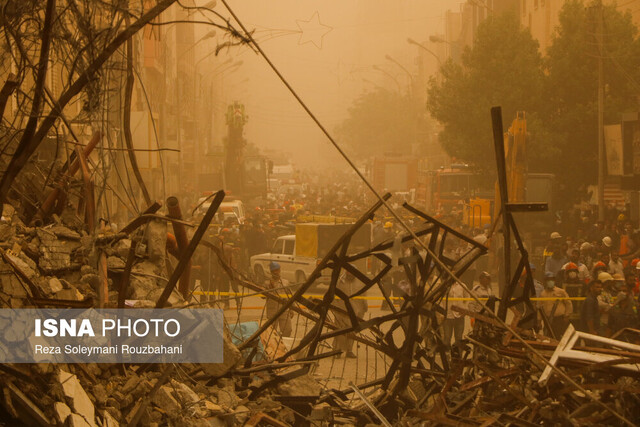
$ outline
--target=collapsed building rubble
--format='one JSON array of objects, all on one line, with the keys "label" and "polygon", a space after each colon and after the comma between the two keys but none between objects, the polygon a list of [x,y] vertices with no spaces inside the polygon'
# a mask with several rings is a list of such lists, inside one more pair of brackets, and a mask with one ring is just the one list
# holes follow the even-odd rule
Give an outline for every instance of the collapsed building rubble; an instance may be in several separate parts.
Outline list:
[{"label": "collapsed building rubble", "polygon": [[[5,203],[0,228],[0,303],[3,308],[40,307],[79,308],[106,307],[216,307],[221,300],[196,299],[188,284],[192,258],[198,246],[212,253],[229,280],[249,293],[232,296],[240,313],[243,298],[257,294],[280,304],[276,315],[251,325],[229,316],[224,332],[222,364],[1,364],[2,406],[5,416],[27,425],[114,426],[120,425],[271,426],[306,425],[536,425],[633,424],[640,420],[640,346],[615,339],[601,339],[569,329],[559,341],[521,328],[517,314],[510,327],[487,306],[482,313],[471,312],[448,302],[448,290],[487,248],[436,219],[405,203],[405,213],[414,218],[411,230],[364,250],[350,244],[355,232],[379,213],[390,194],[386,194],[361,216],[331,248],[304,283],[289,287],[289,295],[268,289],[229,264],[218,246],[203,237],[225,193],[217,192],[199,225],[184,221],[175,197],[168,200],[169,214],[160,214],[161,205],[156,202],[118,231],[94,219],[90,183],[83,178],[84,189],[77,209],[64,208],[66,178],[48,195],[41,194],[46,203],[16,209]],[[459,355],[450,353],[442,338],[441,326],[448,309],[475,317],[476,323]],[[514,299],[512,289],[523,271],[527,274],[525,289],[532,289],[527,257],[505,203],[502,210],[514,235],[522,258],[510,277],[502,308],[523,304],[534,312],[526,292]],[[350,336],[365,355],[367,371],[344,383],[347,360],[335,358],[342,352],[333,345],[335,337]],[[353,301],[374,289],[381,295],[391,312],[365,318],[357,316]],[[281,316],[297,315],[294,338],[281,337],[274,325]],[[392,297],[383,283],[391,273],[402,275],[406,284],[402,297]],[[318,297],[307,293],[327,269],[330,273],[329,285]],[[358,280],[357,288],[348,294],[337,284],[345,270]],[[464,243],[466,251],[454,255],[444,250],[452,239]],[[364,259],[374,259],[380,267],[374,276],[361,268]],[[0,332],[4,344],[18,339],[10,327]],[[80,150],[68,171],[84,169]],[[330,372],[318,375],[315,370],[330,360]],[[632,330],[623,335],[637,338],[640,332]],[[340,381],[330,382],[333,371]],[[376,362],[369,373],[369,358]],[[167,252],[178,261],[173,266]]]},{"label": "collapsed building rubble", "polygon": [[[410,234],[357,253],[349,249],[350,237],[382,206],[379,202],[363,215],[326,255],[313,274],[288,299],[268,291],[219,259],[227,274],[240,285],[281,303],[280,316],[292,311],[310,320],[310,326],[296,345],[285,346],[272,326],[274,318],[265,321],[235,346],[229,330],[224,337],[224,363],[205,365],[0,365],[3,379],[3,406],[8,415],[30,425],[112,426],[119,425],[353,425],[413,425],[422,424],[455,425],[616,424],[618,419],[592,402],[591,398],[602,399],[627,420],[640,420],[638,397],[640,386],[636,364],[640,359],[638,346],[611,339],[598,347],[572,340],[570,348],[564,343],[514,327],[520,336],[578,381],[582,390],[570,386],[546,367],[491,316],[471,313],[481,324],[469,335],[468,346],[458,358],[447,353],[439,330],[446,307],[446,294],[454,279],[431,256],[431,252],[456,275],[463,273],[486,248],[407,204],[405,209],[422,220],[413,232],[430,248],[430,254],[414,244]],[[2,227],[1,300],[4,307],[97,307],[102,278],[98,270],[100,256],[105,255],[108,277],[104,306],[117,306],[122,300],[135,307],[186,306],[193,302],[175,289],[199,239],[197,231],[174,269],[167,271],[163,254],[166,248],[167,223],[176,219],[158,215],[154,206],[118,233],[106,231],[94,236],[63,220],[42,227],[27,227],[8,209]],[[341,388],[326,387],[311,374],[319,360],[330,358],[340,352],[331,348],[331,338],[350,333],[359,344],[391,358],[383,376]],[[377,286],[391,309],[390,313],[364,320],[355,316],[352,299]],[[394,268],[402,269],[411,288],[398,305],[389,296],[380,281]],[[324,268],[332,270],[332,279],[321,300],[304,296]],[[336,286],[342,269],[360,279],[360,289],[348,296]],[[373,256],[383,265],[378,275],[370,277],[356,267],[356,260]],[[443,253],[448,239],[460,239],[468,244],[467,252],[453,259]],[[561,357],[566,348],[592,356],[581,359]],[[336,312],[349,317],[351,326],[341,328],[335,320]],[[202,240],[202,244],[218,255],[216,246]],[[207,229],[206,217],[197,229]],[[2,331],[3,339],[10,339],[10,331]],[[407,249],[403,253],[396,250],[400,243]]]}]

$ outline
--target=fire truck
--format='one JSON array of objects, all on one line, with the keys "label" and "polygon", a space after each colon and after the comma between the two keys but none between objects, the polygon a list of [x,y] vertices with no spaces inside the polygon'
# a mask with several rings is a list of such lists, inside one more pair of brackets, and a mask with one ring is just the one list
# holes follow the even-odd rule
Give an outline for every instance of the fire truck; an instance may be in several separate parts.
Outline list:
[{"label": "fire truck", "polygon": [[437,214],[448,214],[455,210],[464,212],[468,222],[475,223],[470,225],[480,226],[491,222],[494,191],[492,179],[485,177],[465,164],[453,164],[449,167],[435,170],[426,170],[421,162],[418,169],[418,183],[416,191],[416,200],[419,205],[424,207],[427,211]]},{"label": "fire truck", "polygon": [[[481,227],[492,222],[497,213],[495,209],[497,189],[494,177],[484,175],[465,164],[453,164],[449,167],[435,170],[428,170],[423,161],[418,166],[416,198],[418,204],[434,214],[448,214],[455,210],[462,213],[463,222],[471,227]],[[505,145],[507,156],[508,179],[510,200],[522,202],[548,202],[552,212],[552,199],[554,175],[546,173],[528,173],[526,166],[526,121],[524,113],[520,112],[505,135]],[[544,215],[537,214],[536,221],[543,220],[548,222]]]}]

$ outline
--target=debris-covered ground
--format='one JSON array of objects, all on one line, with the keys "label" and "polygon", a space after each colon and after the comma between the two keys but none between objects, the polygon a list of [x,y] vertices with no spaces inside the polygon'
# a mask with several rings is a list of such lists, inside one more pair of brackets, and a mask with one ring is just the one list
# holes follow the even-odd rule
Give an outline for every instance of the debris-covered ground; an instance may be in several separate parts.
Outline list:
[{"label": "debris-covered ground", "polygon": [[[317,270],[344,268],[359,279],[359,285],[349,296],[336,287],[337,275],[320,297],[306,298],[305,293],[317,277],[311,276],[287,298],[265,291],[267,299],[280,302],[281,315],[295,318],[296,331],[292,340],[280,336],[266,317],[249,333],[238,333],[239,310],[227,312],[223,364],[130,365],[78,364],[1,365],[5,417],[27,425],[111,426],[116,425],[422,425],[619,425],[640,420],[639,345],[615,340],[596,342],[569,329],[561,342],[515,327],[516,337],[492,316],[474,314],[477,322],[460,352],[451,354],[443,343],[439,329],[446,311],[441,303],[453,281],[444,274],[446,268],[460,275],[486,248],[416,210],[423,220],[413,231],[433,252],[422,252],[407,233],[401,239],[407,249],[402,257],[387,256],[397,242],[388,241],[358,253],[349,250],[349,237],[380,207],[379,203],[361,217],[322,261]],[[99,234],[89,235],[74,212],[67,212],[45,226],[28,227],[6,204],[1,226],[1,301],[4,308],[37,307],[96,307],[217,306],[217,302],[196,301],[194,296],[176,291],[181,262],[167,268],[168,231],[172,220],[159,213],[146,213],[116,233],[104,226]],[[366,319],[355,316],[353,298],[379,286],[380,278],[394,266],[404,268],[408,283],[407,293],[389,311],[372,313]],[[356,357],[383,357],[387,362],[364,377],[345,371],[345,365],[354,366],[333,345],[335,337],[350,334],[357,344]],[[264,291],[263,287],[220,260],[226,275],[247,293]],[[379,278],[366,276],[355,267],[357,259],[374,256],[385,265]],[[449,238],[467,241],[469,250],[453,260],[438,250]],[[357,382],[329,382],[316,375],[330,359],[332,371],[328,376],[354,378]],[[531,347],[577,383],[572,386],[531,351]],[[193,224],[192,241],[207,224]],[[10,327],[2,332],[5,342],[13,339]],[[450,306],[448,310],[464,312],[461,308]],[[431,253],[441,254],[437,263]]]}]

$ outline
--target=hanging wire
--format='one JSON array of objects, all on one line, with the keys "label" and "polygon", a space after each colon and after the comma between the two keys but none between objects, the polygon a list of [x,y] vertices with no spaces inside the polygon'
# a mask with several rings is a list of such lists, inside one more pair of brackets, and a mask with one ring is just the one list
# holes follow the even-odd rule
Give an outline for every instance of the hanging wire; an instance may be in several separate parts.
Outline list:
[{"label": "hanging wire", "polygon": [[[334,147],[347,162],[380,202],[424,250],[433,257],[433,261],[438,264],[449,277],[461,285],[466,292],[478,303],[485,308],[484,302],[458,277],[420,240],[406,223],[382,197],[324,127],[284,77],[270,60],[262,49],[253,38],[225,0],[221,0],[227,9],[245,33],[246,37],[255,47],[263,58],[307,113],[329,140]],[[595,403],[608,411],[622,421],[629,425],[634,426],[632,422],[587,391],[560,369],[555,366],[545,357],[536,350],[498,316],[490,310],[488,311],[502,327],[506,329],[532,353],[563,378],[591,399]]]}]

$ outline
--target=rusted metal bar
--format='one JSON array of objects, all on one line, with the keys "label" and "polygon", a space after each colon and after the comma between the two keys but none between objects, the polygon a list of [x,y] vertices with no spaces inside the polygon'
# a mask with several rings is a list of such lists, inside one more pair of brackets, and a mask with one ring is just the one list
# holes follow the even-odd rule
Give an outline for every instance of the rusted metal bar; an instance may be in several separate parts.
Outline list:
[{"label": "rusted metal bar", "polygon": [[129,233],[133,231],[137,228],[153,220],[157,219],[173,223],[180,223],[185,226],[191,227],[195,226],[193,224],[187,221],[179,220],[161,215],[155,214],[142,214],[139,216],[124,227],[121,232]]},{"label": "rusted metal bar", "polygon": [[[130,248],[127,257],[123,273],[121,277],[120,287],[118,295],[118,308],[124,308],[127,290],[135,257],[135,248],[137,243],[137,239],[132,239]],[[145,210],[141,216],[148,214],[152,214],[161,208],[161,203],[155,202]],[[131,226],[137,220],[134,220],[122,229],[121,232],[127,234],[135,230],[136,227]]]},{"label": "rusted metal bar", "polygon": [[387,200],[391,197],[391,193],[387,193],[382,197],[382,201],[379,201],[363,215],[349,229],[334,245],[323,258],[303,285],[301,285],[292,297],[288,299],[286,303],[282,305],[272,318],[266,320],[256,332],[238,347],[241,350],[247,347],[256,339],[284,313],[302,296],[321,274],[321,272],[327,265],[337,251],[346,239],[352,235],[383,205],[383,201]]},{"label": "rusted metal bar", "polygon": [[[63,175],[60,182],[57,185],[48,195],[30,222],[32,226],[35,225],[42,225],[42,220],[48,216],[53,208],[55,203],[64,191],[62,189],[68,178],[75,175],[80,167],[78,156],[71,162],[71,163],[66,172],[64,168],[61,172]],[[101,135],[100,131],[96,131],[89,142],[82,151],[86,159],[88,157],[101,139]]]},{"label": "rusted metal bar", "polygon": [[353,382],[350,382],[349,385],[358,396],[369,408],[381,422],[384,426],[389,427],[393,427],[389,422],[382,414],[366,397],[358,388]]},{"label": "rusted metal bar", "polygon": [[31,299],[34,304],[39,307],[48,307],[71,308],[88,308],[94,306],[94,302],[92,297],[88,297],[81,301],[61,299],[47,298],[43,298],[35,297]]},{"label": "rusted metal bar", "polygon": [[106,253],[101,249],[98,260],[98,275],[99,279],[98,292],[98,308],[105,308],[108,303],[108,282],[107,261],[107,257]]},{"label": "rusted metal bar", "polygon": [[17,76],[12,73],[10,73],[7,78],[0,92],[0,117],[3,117],[7,102],[10,96],[15,90],[18,87],[19,83]]},{"label": "rusted metal bar", "polygon": [[225,196],[224,190],[220,190],[216,194],[211,204],[199,226],[194,234],[185,251],[181,255],[181,257],[169,280],[156,304],[156,308],[163,308],[181,276],[183,271],[189,263],[192,255],[207,229],[217,210]]},{"label": "rusted metal bar", "polygon": [[174,235],[170,233],[167,233],[166,245],[166,249],[168,253],[172,255],[176,258],[179,259],[180,257],[180,253],[176,239]]},{"label": "rusted metal bar", "polygon": [[[172,224],[179,251],[181,256],[185,251],[189,243],[185,227],[179,223],[173,222]],[[191,260],[189,259],[188,263],[182,274],[181,279],[180,277],[179,291],[185,299],[189,296],[190,280]],[[173,219],[182,220],[182,215],[178,199],[177,197],[173,196],[167,198],[168,217]]]},{"label": "rusted metal bar", "polygon": [[90,175],[86,159],[79,147],[76,147],[76,153],[81,170],[84,184],[85,210],[86,224],[90,235],[95,231],[95,203],[94,201]]},{"label": "rusted metal bar", "polygon": [[537,407],[523,395],[517,392],[508,384],[503,381],[499,375],[498,375],[488,366],[476,361],[473,361],[474,364],[492,378],[499,386],[510,394],[519,401],[533,410]]},{"label": "rusted metal bar", "polygon": [[121,232],[115,234],[103,235],[96,237],[95,242],[96,245],[109,244],[113,244],[116,242],[125,238],[127,238],[127,234]]}]

